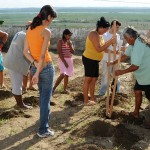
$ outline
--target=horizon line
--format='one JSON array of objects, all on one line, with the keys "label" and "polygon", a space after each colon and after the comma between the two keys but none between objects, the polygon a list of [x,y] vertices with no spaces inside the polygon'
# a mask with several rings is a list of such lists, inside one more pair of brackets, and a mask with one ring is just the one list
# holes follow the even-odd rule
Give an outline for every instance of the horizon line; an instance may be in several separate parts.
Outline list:
[{"label": "horizon line", "polygon": [[[76,6],[68,6],[64,7],[60,6],[57,6],[53,8],[104,8],[102,9],[109,8],[139,8],[146,9],[150,8],[150,6],[145,7],[143,6],[135,6],[137,7],[133,6],[106,6],[102,7],[96,6],[78,6],[80,7]],[[1,9],[18,9],[31,8],[42,8],[40,7],[13,7],[11,8],[0,8]]]}]

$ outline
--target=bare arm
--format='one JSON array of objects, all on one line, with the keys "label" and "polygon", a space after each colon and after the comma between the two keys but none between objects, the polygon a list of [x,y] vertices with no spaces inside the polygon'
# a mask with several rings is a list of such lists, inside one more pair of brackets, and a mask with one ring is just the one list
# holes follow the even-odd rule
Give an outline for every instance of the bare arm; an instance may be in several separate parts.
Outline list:
[{"label": "bare arm", "polygon": [[[107,53],[108,53],[109,50],[110,52],[110,53],[114,54],[114,51],[107,49],[105,49],[104,52]],[[118,51],[116,51],[116,54],[118,54]]]},{"label": "bare arm", "polygon": [[0,47],[1,49],[6,42],[8,38],[8,34],[6,32],[0,31]]},{"label": "bare arm", "polygon": [[43,67],[45,58],[45,54],[48,47],[50,36],[50,31],[48,29],[44,29],[42,33],[42,36],[44,40],[43,42],[42,49],[40,56],[40,59],[38,63],[37,62],[36,63],[34,59],[28,51],[29,49],[29,45],[27,39],[25,39],[24,48],[23,53],[25,56],[32,64],[33,61],[37,69],[32,79],[33,84],[37,84],[38,82],[39,74],[41,71]]},{"label": "bare arm", "polygon": [[89,36],[89,38],[93,44],[94,48],[95,46],[96,51],[101,52],[107,49],[107,47],[108,47],[112,44],[116,42],[116,37],[112,37],[109,41],[105,42],[105,44],[104,45],[100,45],[100,41],[98,33],[95,31],[91,31],[88,36]]},{"label": "bare arm", "polygon": [[68,69],[68,65],[65,59],[64,58],[63,54],[62,53],[62,40],[59,40],[57,44],[57,49],[59,56],[61,60]]},{"label": "bare arm", "polygon": [[129,68],[122,70],[116,70],[115,73],[116,76],[122,75],[130,72],[133,72],[139,69],[139,66],[133,65],[132,64]]},{"label": "bare arm", "polygon": [[34,62],[34,59],[29,52],[29,45],[27,39],[25,38],[24,44],[24,48],[23,53],[26,58],[32,63]]},{"label": "bare arm", "polygon": [[69,45],[70,50],[73,55],[74,53],[74,48],[71,40],[68,40],[67,44]]},{"label": "bare arm", "polygon": [[49,29],[44,29],[42,33],[43,39],[44,39],[42,47],[42,50],[40,55],[40,59],[38,63],[38,68],[37,66],[36,74],[39,75],[39,74],[43,68],[45,57],[45,55],[49,45],[51,32],[50,31]]},{"label": "bare arm", "polygon": [[[127,55],[122,55],[120,61],[121,62],[122,62],[129,58]],[[111,64],[113,65],[117,63],[118,63],[118,59],[116,60]]]}]

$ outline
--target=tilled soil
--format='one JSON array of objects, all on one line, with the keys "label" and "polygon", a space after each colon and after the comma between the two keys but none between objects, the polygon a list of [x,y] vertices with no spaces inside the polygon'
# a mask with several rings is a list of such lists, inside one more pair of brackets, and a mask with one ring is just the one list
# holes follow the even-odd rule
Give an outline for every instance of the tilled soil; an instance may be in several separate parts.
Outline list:
[{"label": "tilled soil", "polygon": [[[83,64],[82,66],[81,56],[74,56],[75,70],[74,76],[70,78],[68,87],[69,93],[65,94],[61,93],[62,89],[62,83],[57,89],[51,100],[51,115],[50,124],[51,128],[55,131],[55,135],[56,136],[42,139],[36,136],[36,132],[38,131],[39,123],[39,95],[38,91],[27,91],[23,96],[24,102],[30,104],[33,108],[29,110],[19,109],[16,106],[16,104],[12,94],[11,93],[11,84],[8,76],[7,70],[5,70],[5,83],[8,89],[1,89],[0,92],[0,149],[21,150],[39,150],[101,150],[105,149],[114,150],[146,150],[150,149],[149,145],[150,143],[149,137],[150,137],[149,129],[145,129],[140,126],[144,118],[136,119],[130,116],[129,112],[133,111],[134,107],[134,95],[133,91],[134,79],[132,73],[127,74],[120,77],[121,85],[121,93],[115,96],[115,101],[113,109],[113,113],[111,118],[106,118],[106,109],[105,105],[106,101],[106,97],[100,97],[98,94],[99,89],[101,80],[101,74],[98,80],[96,86],[96,90],[95,95],[97,104],[93,106],[83,106],[83,94],[82,92],[84,79]],[[57,54],[51,53],[53,60],[54,58],[55,71],[56,75],[55,79],[59,74],[59,70],[57,62]],[[146,111],[147,112],[150,110],[145,110],[145,108],[148,104],[147,100],[144,98],[141,109],[141,113]],[[128,67],[125,63],[123,67]],[[100,71],[101,73],[101,66]]]}]

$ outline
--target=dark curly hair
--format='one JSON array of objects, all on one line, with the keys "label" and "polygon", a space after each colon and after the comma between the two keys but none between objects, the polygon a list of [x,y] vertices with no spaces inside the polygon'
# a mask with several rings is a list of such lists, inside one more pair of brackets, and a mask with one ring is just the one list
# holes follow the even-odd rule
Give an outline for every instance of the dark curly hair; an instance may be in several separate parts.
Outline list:
[{"label": "dark curly hair", "polygon": [[107,21],[106,20],[104,17],[102,17],[97,21],[96,26],[96,31],[98,31],[98,28],[106,28],[110,27],[110,23]]}]

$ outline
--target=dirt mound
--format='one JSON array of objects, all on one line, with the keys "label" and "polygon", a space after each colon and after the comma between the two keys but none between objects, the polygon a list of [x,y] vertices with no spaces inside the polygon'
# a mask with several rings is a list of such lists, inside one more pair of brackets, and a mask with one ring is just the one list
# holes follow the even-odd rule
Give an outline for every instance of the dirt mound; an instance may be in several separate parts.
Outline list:
[{"label": "dirt mound", "polygon": [[104,150],[102,148],[94,144],[79,144],[81,145],[77,145],[69,147],[69,149],[67,150]]},{"label": "dirt mound", "polygon": [[78,106],[77,105],[77,103],[73,100],[74,101],[70,100],[66,100],[64,104],[65,105],[72,107]]},{"label": "dirt mound", "polygon": [[25,114],[24,111],[20,110],[8,110],[10,111],[6,111],[0,114],[0,120],[3,120],[13,118],[19,117],[22,116],[20,117],[30,118],[31,116],[32,115]]},{"label": "dirt mound", "polygon": [[[107,148],[102,144],[103,143],[97,142],[103,138],[110,139],[111,139],[112,145],[120,148],[121,149],[125,149],[130,150],[134,144],[135,145],[139,140],[140,142],[140,138],[136,135],[134,134],[122,124],[120,124],[116,126],[114,126],[109,123],[103,121],[97,120],[93,122],[92,122],[87,125],[86,125],[80,129],[76,130],[75,130],[71,133],[71,137],[72,136],[76,137],[75,136],[79,138],[86,138],[86,142],[87,141],[91,140],[94,145],[92,145],[93,150],[95,148],[96,150],[100,148],[98,146]],[[89,147],[89,150],[91,146],[88,147],[84,145],[84,146],[81,147],[84,149],[84,147],[88,149]],[[106,142],[105,143],[106,145]]]},{"label": "dirt mound", "polygon": [[75,69],[76,68],[82,64],[82,60],[77,58],[76,58],[73,60],[74,64]]},{"label": "dirt mound", "polygon": [[82,91],[83,89],[83,87],[84,77],[79,77],[75,78],[75,79],[70,81],[68,87],[70,90],[71,91]]},{"label": "dirt mound", "polygon": [[13,96],[11,92],[5,89],[3,90],[4,89],[0,89],[0,100],[2,100],[6,98],[12,97]]},{"label": "dirt mound", "polygon": [[29,104],[34,107],[39,106],[39,97],[32,96],[30,97],[25,97],[24,99],[24,103]]},{"label": "dirt mound", "polygon": [[79,92],[80,93],[74,93],[76,94],[72,95],[75,101],[82,101],[83,103],[84,99],[83,93]]},{"label": "dirt mound", "polygon": [[84,127],[82,127],[82,129],[77,131],[77,130],[72,132],[72,136],[73,135],[75,134],[76,136],[85,137],[93,137],[91,136],[98,137],[96,136],[103,137],[111,137],[113,135],[115,127],[108,123],[98,120],[95,121],[90,123]]},{"label": "dirt mound", "polygon": [[131,132],[130,130],[126,128],[123,124],[120,124],[116,126],[116,131],[114,135],[114,145],[120,148],[121,149],[123,149],[130,150],[134,144],[138,142],[140,139],[138,136],[132,133]]}]

